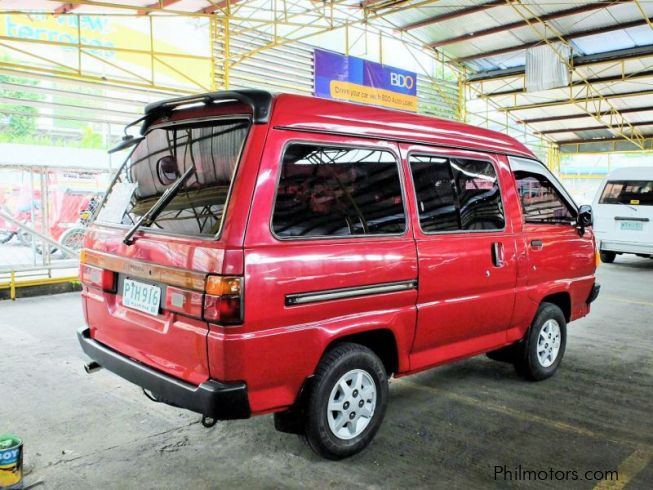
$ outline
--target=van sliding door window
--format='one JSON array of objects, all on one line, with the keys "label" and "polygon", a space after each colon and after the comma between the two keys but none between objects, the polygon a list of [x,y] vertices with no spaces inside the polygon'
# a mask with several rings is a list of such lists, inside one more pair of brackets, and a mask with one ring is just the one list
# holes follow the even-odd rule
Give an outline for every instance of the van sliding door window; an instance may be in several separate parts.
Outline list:
[{"label": "van sliding door window", "polygon": [[299,143],[289,145],[284,154],[272,221],[272,228],[275,235],[281,238],[300,237],[339,237],[369,235],[400,234],[406,230],[406,220],[397,160],[391,152],[369,149],[325,146]]},{"label": "van sliding door window", "polygon": [[573,224],[575,220],[575,212],[567,202],[560,194],[554,185],[544,175],[523,171],[515,171],[515,175],[518,191],[522,205],[525,223],[569,224]]},{"label": "van sliding door window", "polygon": [[460,159],[420,155],[411,155],[409,159],[416,195],[421,229],[427,233],[453,231],[467,231],[500,230],[505,228],[505,219],[499,185],[495,169],[489,161],[481,160]]},{"label": "van sliding door window", "polygon": [[135,148],[109,190],[104,204],[97,217],[99,223],[131,225],[151,209],[164,192],[192,167],[193,171],[181,188],[149,227],[166,233],[199,236],[212,236],[219,232],[230,188],[249,127],[249,120],[214,120],[208,123],[169,126],[151,130]]}]

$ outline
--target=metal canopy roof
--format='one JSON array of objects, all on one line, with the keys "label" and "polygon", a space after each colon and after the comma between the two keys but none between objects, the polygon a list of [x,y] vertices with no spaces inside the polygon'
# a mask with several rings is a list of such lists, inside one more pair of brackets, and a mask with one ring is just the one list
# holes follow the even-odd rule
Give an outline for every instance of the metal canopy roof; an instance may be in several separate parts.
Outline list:
[{"label": "metal canopy roof", "polygon": [[[314,19],[317,24],[323,21],[334,29],[333,9],[338,8],[348,16],[339,23],[381,22],[399,32],[403,39],[410,39],[436,50],[448,61],[464,72],[471,95],[468,106],[472,112],[476,106],[481,112],[486,103],[526,125],[537,134],[560,144],[622,140],[633,148],[644,148],[653,133],[653,47],[653,0],[597,0],[586,2],[566,0],[331,0],[324,2],[309,0],[291,0],[287,3],[297,8],[331,8],[331,21],[328,13]],[[161,14],[205,15],[240,9],[251,2],[240,0],[73,0],[66,2],[51,0],[0,0],[0,10],[62,13]],[[525,90],[524,64],[526,48],[560,41],[571,45],[573,58],[570,62],[571,84],[567,87],[531,93]]]},{"label": "metal canopy roof", "polygon": [[[387,18],[426,44],[443,53],[453,63],[462,65],[475,98],[486,101],[499,110],[528,125],[532,130],[559,144],[593,142],[619,139],[626,140],[634,148],[646,148],[646,137],[653,135],[653,60],[653,2],[649,0],[604,0],[588,2],[553,0],[544,1],[512,0],[444,0],[435,2],[412,2],[416,8],[388,14]],[[573,58],[570,63],[571,84],[567,87],[530,93],[526,91],[524,71],[526,49],[546,43],[563,42],[571,45]],[[380,12],[402,2],[373,2],[367,7]],[[473,107],[473,100],[467,103]]]}]

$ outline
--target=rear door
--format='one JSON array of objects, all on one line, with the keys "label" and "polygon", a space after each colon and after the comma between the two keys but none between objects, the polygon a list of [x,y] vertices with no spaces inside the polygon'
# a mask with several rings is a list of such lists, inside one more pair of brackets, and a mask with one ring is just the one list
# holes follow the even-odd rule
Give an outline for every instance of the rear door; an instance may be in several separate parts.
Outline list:
[{"label": "rear door", "polygon": [[644,253],[653,249],[653,180],[639,179],[618,179],[607,181],[602,189],[595,205],[594,216],[597,236],[602,242],[601,249],[618,251],[625,250],[637,252],[639,245]]},{"label": "rear door", "polygon": [[416,146],[405,146],[404,150],[410,170],[416,199],[415,234],[419,264],[419,283],[417,328],[411,355],[411,369],[416,369],[486,350],[504,343],[512,314],[517,270],[515,247],[515,236],[503,197],[511,189],[503,184],[504,177],[509,174],[506,163],[498,157],[474,152],[438,149]]},{"label": "rear door", "polygon": [[[203,319],[203,302],[207,274],[239,274],[242,270],[225,270],[228,265],[242,264],[242,237],[232,231],[239,221],[245,223],[250,197],[243,186],[247,167],[258,164],[255,135],[268,129],[262,126],[250,127],[248,116],[229,116],[176,121],[151,129],[135,148],[118,175],[100,209],[95,223],[87,233],[82,261],[83,292],[86,318],[93,338],[127,356],[193,384],[198,384],[209,378],[209,361],[207,357],[207,337],[210,327]],[[181,189],[150,225],[145,224],[137,230],[132,244],[126,244],[123,239],[134,225],[187,170],[193,168],[192,173]],[[114,282],[101,285],[93,284],[94,277],[102,277],[105,270]],[[227,222],[226,217],[235,220],[236,224]]]}]

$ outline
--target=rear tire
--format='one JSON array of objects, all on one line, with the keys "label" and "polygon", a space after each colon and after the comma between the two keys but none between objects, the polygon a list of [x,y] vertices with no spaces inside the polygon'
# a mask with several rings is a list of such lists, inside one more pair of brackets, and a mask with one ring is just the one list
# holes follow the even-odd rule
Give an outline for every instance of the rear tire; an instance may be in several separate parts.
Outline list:
[{"label": "rear tire", "polygon": [[320,362],[313,377],[307,402],[302,438],[315,453],[327,459],[337,460],[349,457],[363,450],[371,441],[380,427],[386,411],[388,399],[388,381],[383,363],[373,351],[361,345],[350,343],[342,343],[327,352]]},{"label": "rear tire", "polygon": [[515,363],[515,368],[519,374],[529,380],[538,381],[546,379],[552,376],[558,368],[564,355],[566,344],[566,321],[562,310],[554,304],[543,302],[538,309],[536,316],[527,334],[522,355]]},{"label": "rear tire", "polygon": [[615,252],[605,251],[600,251],[600,258],[603,263],[613,263],[616,257],[616,253]]}]

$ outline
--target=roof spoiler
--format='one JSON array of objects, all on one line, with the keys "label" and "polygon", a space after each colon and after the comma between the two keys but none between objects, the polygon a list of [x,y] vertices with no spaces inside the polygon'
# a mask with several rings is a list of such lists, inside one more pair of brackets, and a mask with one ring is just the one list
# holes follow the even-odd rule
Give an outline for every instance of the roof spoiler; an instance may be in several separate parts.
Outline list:
[{"label": "roof spoiler", "polygon": [[264,124],[268,122],[271,110],[272,98],[272,94],[266,91],[253,89],[244,89],[242,90],[220,91],[169,99],[149,104],[145,107],[145,116],[143,124],[141,128],[141,134],[144,134],[148,128],[156,119],[169,114],[176,108],[183,105],[202,103],[207,105],[220,101],[237,101],[249,106],[252,110],[254,124]]}]

